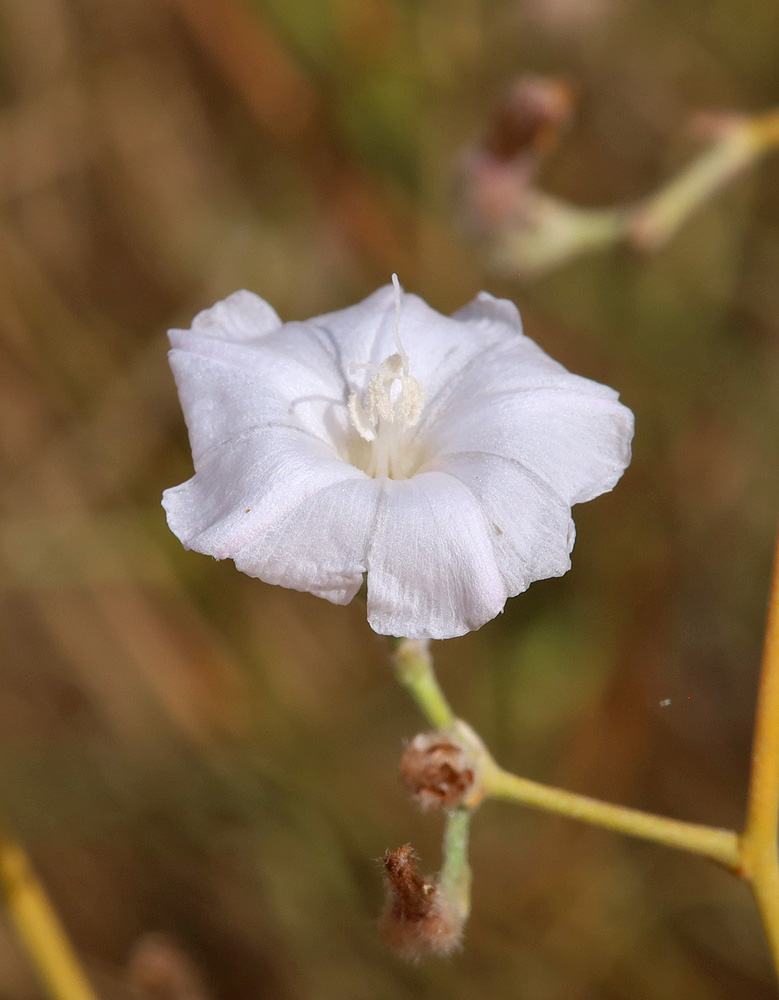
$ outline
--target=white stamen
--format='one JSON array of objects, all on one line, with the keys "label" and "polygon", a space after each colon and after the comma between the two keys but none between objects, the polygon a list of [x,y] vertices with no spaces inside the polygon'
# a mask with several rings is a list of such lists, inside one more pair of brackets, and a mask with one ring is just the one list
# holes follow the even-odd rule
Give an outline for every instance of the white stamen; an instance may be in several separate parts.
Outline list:
[{"label": "white stamen", "polygon": [[347,407],[351,423],[361,437],[369,442],[374,441],[376,437],[376,432],[356,392],[352,392],[348,399]]},{"label": "white stamen", "polygon": [[[401,288],[397,275],[393,273],[394,303],[393,335],[396,351],[379,365],[360,363],[350,364],[351,374],[363,369],[374,372],[366,385],[363,401],[354,391],[348,398],[348,411],[351,423],[362,439],[373,444],[370,461],[366,471],[375,476],[389,475],[404,479],[414,464],[410,456],[409,439],[402,429],[414,427],[419,421],[424,403],[424,388],[410,373],[408,356],[400,339],[399,326],[401,307]],[[400,384],[393,398],[393,388],[396,382]]]},{"label": "white stamen", "polygon": [[410,375],[406,375],[401,378],[401,391],[396,404],[396,414],[398,421],[406,426],[415,426],[420,418],[424,403],[424,389],[418,381]]}]

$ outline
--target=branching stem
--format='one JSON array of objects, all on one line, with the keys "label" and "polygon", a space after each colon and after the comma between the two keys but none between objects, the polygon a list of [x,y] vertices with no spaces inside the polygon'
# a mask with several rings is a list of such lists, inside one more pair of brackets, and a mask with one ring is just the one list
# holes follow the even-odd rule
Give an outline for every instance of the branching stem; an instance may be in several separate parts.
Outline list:
[{"label": "branching stem", "polygon": [[779,108],[754,116],[742,115],[722,116],[704,149],[689,163],[654,192],[637,202],[625,205],[589,208],[555,197],[523,180],[518,185],[516,197],[525,210],[516,212],[485,243],[488,265],[496,271],[527,279],[554,268],[582,254],[626,242],[638,250],[655,250],[669,241],[696,210],[779,145]]},{"label": "branching stem", "polygon": [[[741,836],[730,830],[684,822],[601,801],[526,779],[504,770],[495,761],[476,733],[454,714],[436,679],[427,642],[400,639],[395,656],[397,675],[431,725],[456,737],[469,751],[478,769],[480,788],[471,803],[487,798],[511,801],[703,856],[720,864],[747,880],[757,901],[778,975],[779,971],[779,858],[777,854],[777,836],[779,832],[779,546],[778,542],[757,711],[746,829]],[[450,816],[444,843],[444,878],[451,854],[453,872],[463,865],[461,855],[467,848],[467,822],[471,810],[461,809]],[[463,824],[466,837],[457,839],[459,824]]]}]

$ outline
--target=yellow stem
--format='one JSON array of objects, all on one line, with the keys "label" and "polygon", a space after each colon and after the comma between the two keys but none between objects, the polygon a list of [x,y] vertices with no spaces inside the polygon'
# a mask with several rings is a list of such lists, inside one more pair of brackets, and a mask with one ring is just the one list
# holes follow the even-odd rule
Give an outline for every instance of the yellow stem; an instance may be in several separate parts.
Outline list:
[{"label": "yellow stem", "polygon": [[33,870],[22,846],[0,829],[0,880],[10,915],[22,942],[52,1000],[95,1000],[95,996],[77,960],[55,912]]},{"label": "yellow stem", "polygon": [[630,808],[603,802],[586,796],[547,786],[515,775],[492,763],[482,773],[483,786],[487,797],[512,801],[636,837],[704,856],[734,870],[738,869],[741,861],[737,834],[732,831],[670,819]]},{"label": "yellow stem", "polygon": [[777,855],[777,838],[779,831],[779,544],[778,540],[775,561],[757,709],[745,832],[741,839],[743,877],[749,881],[760,911],[776,967],[779,972],[779,859]]}]

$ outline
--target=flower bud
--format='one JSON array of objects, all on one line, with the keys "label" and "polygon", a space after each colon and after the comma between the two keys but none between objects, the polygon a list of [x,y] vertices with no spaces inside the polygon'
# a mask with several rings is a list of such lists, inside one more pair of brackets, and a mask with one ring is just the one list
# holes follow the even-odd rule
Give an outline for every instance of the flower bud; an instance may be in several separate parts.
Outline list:
[{"label": "flower bud", "polygon": [[407,958],[418,958],[428,954],[443,955],[451,953],[460,943],[464,921],[436,881],[422,878],[416,870],[416,856],[411,846],[407,844],[393,851],[388,851],[383,859],[387,896],[379,927],[384,942]]},{"label": "flower bud", "polygon": [[406,748],[400,763],[400,776],[421,808],[425,810],[433,808],[450,808],[458,804],[475,805],[481,796],[474,793],[476,782],[476,765],[464,748],[456,740],[438,733],[418,734]]}]

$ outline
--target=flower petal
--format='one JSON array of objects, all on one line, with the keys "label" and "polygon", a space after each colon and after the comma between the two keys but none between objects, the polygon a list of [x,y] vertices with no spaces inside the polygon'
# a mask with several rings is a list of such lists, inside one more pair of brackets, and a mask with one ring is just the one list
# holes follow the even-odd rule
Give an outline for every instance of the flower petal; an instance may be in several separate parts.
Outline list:
[{"label": "flower petal", "polygon": [[513,596],[524,591],[534,581],[564,574],[570,567],[570,555],[576,535],[569,507],[536,473],[516,460],[480,453],[461,453],[443,456],[436,460],[435,467],[460,481],[473,495],[489,526],[489,542],[493,549],[508,595]]},{"label": "flower petal", "polygon": [[585,501],[613,488],[630,461],[634,414],[617,400],[617,394],[607,387],[570,375],[556,378],[557,384],[518,391],[510,389],[473,399],[440,419],[432,430],[427,452],[440,457],[459,452],[483,452],[519,462],[534,471],[568,505]]},{"label": "flower petal", "polygon": [[[428,399],[432,398],[442,386],[483,350],[495,343],[516,337],[522,332],[518,312],[512,304],[483,294],[453,317],[442,316],[414,294],[402,293],[399,323],[399,336],[410,361],[411,374],[423,385]],[[379,365],[397,350],[393,331],[394,311],[394,288],[387,284],[357,305],[319,317],[309,322],[339,345],[345,379],[358,391],[363,391],[371,371],[350,371],[351,364]]]},{"label": "flower petal", "polygon": [[428,472],[404,481],[385,480],[368,557],[368,617],[370,625],[379,633],[412,638],[450,638],[478,628],[502,611],[507,593],[493,554],[486,521],[472,492],[456,479],[440,472]]},{"label": "flower petal", "polygon": [[533,388],[558,384],[560,377],[568,374],[564,367],[552,359],[534,342],[520,334],[495,341],[473,354],[461,368],[441,381],[436,391],[427,393],[423,414],[417,429],[417,435],[423,435],[438,422],[445,422],[464,408],[470,407],[479,397],[498,391],[518,392]]},{"label": "flower petal", "polygon": [[[516,322],[486,322],[480,310],[465,310],[466,319],[442,316],[416,295],[407,294],[402,297],[399,333],[410,362],[411,373],[424,387],[427,401],[431,400],[474,359],[497,344],[519,338],[521,327],[516,314]],[[395,347],[388,342],[385,347],[391,354]]]},{"label": "flower petal", "polygon": [[343,380],[345,384],[363,385],[370,375],[363,374],[353,375],[350,371],[351,364],[369,364],[378,365],[395,350],[392,334],[392,327],[394,312],[394,288],[390,285],[385,285],[360,302],[344,309],[325,314],[307,321],[307,325],[314,327],[321,338],[329,343]]},{"label": "flower petal", "polygon": [[249,547],[260,543],[269,529],[318,492],[335,483],[368,479],[363,472],[332,456],[330,448],[301,429],[288,426],[251,428],[223,445],[209,449],[196,459],[196,476],[179,486],[164,492],[163,501],[170,527],[186,547],[219,558],[236,558]]},{"label": "flower petal", "polygon": [[191,325],[192,330],[207,336],[222,340],[237,341],[253,340],[281,326],[281,321],[274,309],[264,300],[250,291],[240,290],[196,315]]},{"label": "flower petal", "polygon": [[195,462],[209,448],[222,444],[255,428],[285,424],[303,429],[334,447],[343,436],[347,417],[342,385],[328,366],[307,363],[315,352],[315,340],[297,357],[289,358],[263,343],[258,345],[225,343],[184,331],[170,331],[174,348],[169,355],[187,425]]},{"label": "flower petal", "polygon": [[482,340],[501,339],[507,330],[514,334],[522,334],[523,328],[519,312],[515,304],[507,299],[497,298],[482,290],[471,302],[452,314],[451,319],[461,323],[467,323],[473,333],[478,331]]},{"label": "flower petal", "polygon": [[241,549],[234,557],[237,569],[267,582],[314,594],[338,604],[347,604],[361,587],[367,567],[366,555],[381,490],[380,481],[356,476],[324,487],[274,523],[272,527]]}]

